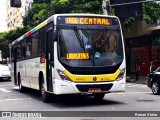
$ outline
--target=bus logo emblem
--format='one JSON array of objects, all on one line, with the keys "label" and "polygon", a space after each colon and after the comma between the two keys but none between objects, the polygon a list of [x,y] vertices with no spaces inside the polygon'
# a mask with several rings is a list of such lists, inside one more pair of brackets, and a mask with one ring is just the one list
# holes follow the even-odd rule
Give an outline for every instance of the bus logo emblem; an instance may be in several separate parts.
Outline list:
[{"label": "bus logo emblem", "polygon": [[93,81],[96,81],[97,79],[97,77],[93,77]]}]

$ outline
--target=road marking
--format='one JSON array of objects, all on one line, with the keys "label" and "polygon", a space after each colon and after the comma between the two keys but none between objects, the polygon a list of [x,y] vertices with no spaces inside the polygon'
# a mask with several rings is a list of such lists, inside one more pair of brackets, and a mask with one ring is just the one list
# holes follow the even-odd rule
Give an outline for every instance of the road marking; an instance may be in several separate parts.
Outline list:
[{"label": "road marking", "polygon": [[19,86],[14,86],[16,87],[12,87],[15,89],[19,89]]},{"label": "road marking", "polygon": [[2,109],[3,111],[7,111],[9,109]]},{"label": "road marking", "polygon": [[122,93],[114,93],[117,94],[140,94],[149,93],[153,93],[151,92],[124,92]]},{"label": "road marking", "polygon": [[0,88],[0,91],[5,92],[13,92],[8,90],[7,90],[4,88]]},{"label": "road marking", "polygon": [[30,100],[32,98],[13,98],[11,99],[0,99],[0,102],[5,101],[11,101],[22,100],[26,99]]},{"label": "road marking", "polygon": [[128,83],[127,82],[126,87],[147,87],[147,85],[143,84],[138,84],[132,83]]},{"label": "road marking", "polygon": [[13,85],[15,84],[7,84],[3,85],[0,85],[0,86],[4,86]]}]

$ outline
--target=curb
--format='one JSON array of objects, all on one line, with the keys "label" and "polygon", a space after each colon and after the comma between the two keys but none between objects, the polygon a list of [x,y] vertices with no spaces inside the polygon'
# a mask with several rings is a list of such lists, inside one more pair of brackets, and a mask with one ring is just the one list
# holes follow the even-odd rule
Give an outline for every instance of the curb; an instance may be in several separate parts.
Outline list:
[{"label": "curb", "polygon": [[126,82],[134,83],[139,84],[147,84],[147,79],[149,78],[145,77],[140,77],[139,80],[135,80],[135,78],[127,77],[126,78]]}]

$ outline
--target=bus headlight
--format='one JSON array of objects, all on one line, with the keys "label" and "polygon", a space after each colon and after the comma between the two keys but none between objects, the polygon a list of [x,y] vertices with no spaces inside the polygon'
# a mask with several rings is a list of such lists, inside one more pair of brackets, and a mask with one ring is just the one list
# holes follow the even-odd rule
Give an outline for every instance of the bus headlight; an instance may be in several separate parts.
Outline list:
[{"label": "bus headlight", "polygon": [[120,73],[116,79],[118,81],[122,79],[123,79],[125,73],[125,69],[122,69]]},{"label": "bus headlight", "polygon": [[57,71],[62,80],[66,80],[71,81],[69,77],[64,73],[65,72],[59,69],[57,69]]}]

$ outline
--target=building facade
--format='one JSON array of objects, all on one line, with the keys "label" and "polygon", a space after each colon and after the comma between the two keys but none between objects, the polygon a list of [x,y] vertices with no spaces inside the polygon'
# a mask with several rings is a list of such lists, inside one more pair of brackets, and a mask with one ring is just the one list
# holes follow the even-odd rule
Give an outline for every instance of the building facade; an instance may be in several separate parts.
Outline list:
[{"label": "building facade", "polygon": [[126,42],[126,52],[127,68],[127,72],[130,73],[135,73],[136,65],[137,63],[140,67],[139,74],[142,75],[147,75],[149,72],[150,62],[153,61],[157,67],[160,66],[160,21],[158,20],[157,19],[156,23],[151,24],[147,23],[144,20],[143,22],[137,21],[134,22],[133,27],[131,32],[124,32],[124,34]]},{"label": "building facade", "polygon": [[0,32],[3,32],[11,30],[17,28],[15,27],[19,27],[23,26],[23,17],[26,13],[33,2],[33,0],[21,0],[22,2],[22,7],[20,8],[16,8],[10,7],[10,0],[0,0],[0,22],[1,20],[0,25]]}]

